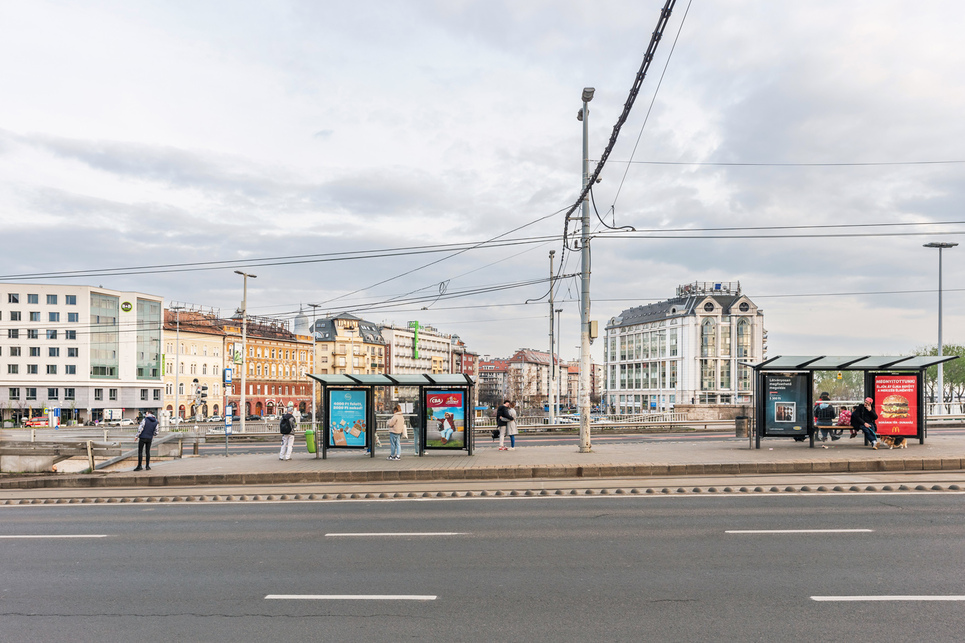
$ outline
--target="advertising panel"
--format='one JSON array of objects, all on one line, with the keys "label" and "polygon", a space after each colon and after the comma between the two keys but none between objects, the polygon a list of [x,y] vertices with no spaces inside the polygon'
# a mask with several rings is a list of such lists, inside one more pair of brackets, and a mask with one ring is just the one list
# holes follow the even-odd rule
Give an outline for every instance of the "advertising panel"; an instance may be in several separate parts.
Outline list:
[{"label": "advertising panel", "polygon": [[367,446],[367,391],[355,389],[336,389],[331,391],[328,413],[328,448],[363,448]]},{"label": "advertising panel", "polygon": [[915,373],[904,375],[874,375],[874,390],[875,410],[878,415],[877,430],[878,434],[884,436],[918,436],[918,377]]},{"label": "advertising panel", "polygon": [[769,373],[764,375],[765,399],[765,420],[764,425],[765,435],[772,436],[788,435],[793,436],[806,436],[810,412],[808,404],[808,378],[806,373]]},{"label": "advertising panel", "polygon": [[461,449],[465,448],[465,391],[426,391],[426,448],[444,448]]}]

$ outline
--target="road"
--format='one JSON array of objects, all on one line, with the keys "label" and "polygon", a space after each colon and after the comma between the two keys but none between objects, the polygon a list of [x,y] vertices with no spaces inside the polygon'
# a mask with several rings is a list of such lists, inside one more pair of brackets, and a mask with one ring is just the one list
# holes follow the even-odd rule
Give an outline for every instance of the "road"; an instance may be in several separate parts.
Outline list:
[{"label": "road", "polygon": [[[395,641],[407,639],[462,641],[749,641],[815,640],[830,641],[961,640],[965,617],[960,599],[964,596],[965,530],[961,516],[961,494],[889,494],[487,499],[306,503],[108,505],[0,508],[0,587],[0,639],[22,641],[76,640],[211,641]],[[848,530],[816,534],[793,530]]]}]

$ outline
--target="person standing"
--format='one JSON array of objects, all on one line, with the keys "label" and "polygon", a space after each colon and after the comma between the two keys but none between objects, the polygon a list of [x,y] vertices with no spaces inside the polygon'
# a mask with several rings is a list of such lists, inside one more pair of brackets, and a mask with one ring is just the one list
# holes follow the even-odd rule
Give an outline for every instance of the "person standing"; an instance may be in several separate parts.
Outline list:
[{"label": "person standing", "polygon": [[279,454],[279,460],[290,460],[295,438],[294,431],[296,423],[293,413],[293,405],[290,405],[280,419],[279,429],[281,434],[281,446]]},{"label": "person standing", "polygon": [[144,457],[145,465],[144,470],[150,470],[150,454],[152,442],[158,431],[158,421],[151,411],[147,411],[139,426],[136,436],[138,439],[138,463],[134,471],[138,471],[142,470],[142,457]]},{"label": "person standing", "polygon": [[518,432],[517,423],[517,413],[515,407],[515,402],[511,402],[508,410],[510,418],[506,428],[506,432],[510,438],[510,445],[509,450],[515,450],[515,437]]},{"label": "person standing", "polygon": [[389,430],[390,446],[390,454],[388,460],[401,460],[401,438],[406,436],[405,419],[400,405],[396,404],[393,410],[393,415],[388,421],[387,426]]},{"label": "person standing", "polygon": [[505,400],[501,406],[497,409],[496,418],[496,422],[499,433],[499,451],[506,450],[508,449],[504,446],[504,441],[510,419],[512,419],[509,411],[511,403],[509,400]]},{"label": "person standing", "polygon": [[826,441],[830,433],[832,441],[840,439],[840,433],[833,429],[834,423],[837,416],[835,409],[830,403],[830,396],[826,391],[820,394],[819,400],[815,405],[813,414],[815,426],[820,429],[820,441]]},{"label": "person standing", "polygon": [[878,439],[876,433],[876,423],[878,416],[873,407],[875,402],[872,397],[867,397],[862,405],[857,405],[853,410],[851,419],[852,427],[862,431],[867,441],[870,441],[873,449],[877,449]]}]

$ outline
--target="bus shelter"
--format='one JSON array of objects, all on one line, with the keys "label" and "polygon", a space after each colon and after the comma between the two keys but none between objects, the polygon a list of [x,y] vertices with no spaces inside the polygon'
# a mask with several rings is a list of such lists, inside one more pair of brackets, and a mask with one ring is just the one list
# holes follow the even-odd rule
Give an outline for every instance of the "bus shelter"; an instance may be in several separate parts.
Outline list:
[{"label": "bus shelter", "polygon": [[753,368],[755,372],[756,419],[754,432],[756,448],[761,449],[761,437],[808,437],[811,449],[815,446],[813,383],[815,371],[863,371],[863,397],[873,397],[878,420],[878,434],[918,439],[923,445],[927,432],[927,415],[924,400],[924,372],[928,367],[958,358],[955,356],[777,356],[756,364],[744,364]]},{"label": "bus shelter", "polygon": [[[341,450],[369,451],[371,457],[375,457],[376,407],[376,388],[416,387],[418,391],[416,419],[409,428],[414,434],[419,456],[424,455],[427,450],[466,451],[467,455],[473,455],[472,413],[470,407],[474,382],[467,374],[356,374],[310,374],[311,378],[320,383],[322,390],[322,417],[316,457],[327,458],[328,449]],[[389,394],[387,410],[390,414],[394,399]]]}]

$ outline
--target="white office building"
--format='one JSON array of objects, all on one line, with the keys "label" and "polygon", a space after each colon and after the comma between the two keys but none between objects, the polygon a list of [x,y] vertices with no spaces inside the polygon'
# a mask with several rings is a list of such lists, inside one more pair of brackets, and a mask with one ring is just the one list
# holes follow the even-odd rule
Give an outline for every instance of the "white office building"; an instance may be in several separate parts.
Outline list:
[{"label": "white office building", "polygon": [[609,411],[615,413],[635,413],[670,410],[677,404],[751,404],[753,392],[752,369],[738,362],[759,362],[764,356],[766,340],[763,313],[741,290],[739,282],[699,282],[678,286],[675,298],[626,310],[608,321],[605,336],[605,400]]},{"label": "white office building", "polygon": [[62,424],[102,419],[107,415],[134,418],[146,410],[158,411],[162,403],[161,348],[163,298],[157,296],[86,286],[23,284],[0,284],[0,408],[4,421],[15,421],[59,409]]}]

